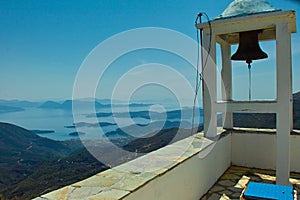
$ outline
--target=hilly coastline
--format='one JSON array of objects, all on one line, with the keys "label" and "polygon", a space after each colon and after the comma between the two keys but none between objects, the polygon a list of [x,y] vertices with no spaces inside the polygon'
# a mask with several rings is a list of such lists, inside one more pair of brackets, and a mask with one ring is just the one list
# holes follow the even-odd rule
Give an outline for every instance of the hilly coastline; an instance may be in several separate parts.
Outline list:
[{"label": "hilly coastline", "polygon": [[[55,141],[45,138],[39,136],[33,132],[12,124],[4,123],[0,123],[0,199],[29,199],[73,183],[112,167],[128,161],[137,157],[133,152],[142,153],[147,153],[182,139],[191,135],[191,130],[185,127],[190,127],[189,122],[184,122],[179,129],[179,123],[170,121],[165,124],[161,130],[156,129],[160,122],[145,125],[141,124],[133,125],[107,133],[106,134],[110,141],[100,141],[97,150],[104,160],[109,161],[104,164],[100,162],[96,159],[85,149],[80,140],[76,139],[65,141]],[[239,127],[275,128],[276,119],[274,114],[234,114],[234,126]],[[300,129],[300,91],[294,95],[294,129]],[[141,127],[148,126],[147,133],[140,138],[140,132],[137,127]],[[111,150],[107,142],[112,143],[120,148],[117,150]],[[175,111],[168,116],[177,116],[179,111]],[[73,124],[78,125],[90,126],[90,124]],[[202,130],[202,126],[198,126],[198,131]],[[144,113],[143,117],[149,117]],[[129,131],[133,135],[128,135]],[[120,150],[127,150],[126,152]],[[91,143],[96,141],[90,141]]]},{"label": "hilly coastline", "polygon": [[[29,199],[73,183],[112,167],[136,158],[137,155],[130,153],[140,151],[138,152],[146,153],[164,146],[171,142],[190,136],[191,132],[187,130],[182,132],[179,137],[174,138],[175,134],[179,128],[172,128],[179,124],[168,122],[164,129],[145,136],[146,139],[128,138],[110,138],[109,142],[121,148],[112,150],[105,140],[95,147],[99,153],[107,163],[103,164],[97,160],[85,149],[80,140],[76,139],[61,142],[48,139],[41,137],[30,131],[15,125],[0,122],[0,136],[1,140],[0,157],[0,194],[1,200],[6,198],[25,199]],[[124,129],[131,130],[130,126]],[[120,133],[121,129],[116,131]],[[92,143],[96,141],[89,141]]]}]

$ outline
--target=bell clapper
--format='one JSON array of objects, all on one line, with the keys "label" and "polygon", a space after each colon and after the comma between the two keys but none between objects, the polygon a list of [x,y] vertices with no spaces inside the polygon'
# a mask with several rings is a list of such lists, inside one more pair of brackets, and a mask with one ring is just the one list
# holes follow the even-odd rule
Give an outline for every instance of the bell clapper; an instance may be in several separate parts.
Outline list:
[{"label": "bell clapper", "polygon": [[251,77],[251,66],[252,60],[251,59],[247,59],[246,62],[248,65],[248,87],[249,97],[249,101],[251,101],[251,88],[252,84]]}]

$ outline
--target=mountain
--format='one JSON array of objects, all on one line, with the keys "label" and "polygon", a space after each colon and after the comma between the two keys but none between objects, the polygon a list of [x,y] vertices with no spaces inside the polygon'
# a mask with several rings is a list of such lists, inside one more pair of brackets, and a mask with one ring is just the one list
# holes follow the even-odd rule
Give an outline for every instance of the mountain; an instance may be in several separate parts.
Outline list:
[{"label": "mountain", "polygon": [[300,101],[300,91],[298,92],[293,94],[293,100],[296,101]]},{"label": "mountain", "polygon": [[[94,104],[91,106],[95,106],[96,109],[107,108],[111,108],[112,106],[111,104],[104,104],[99,102],[99,101],[104,102],[108,102],[108,100],[97,100],[97,99],[93,101],[88,98],[89,99],[75,100],[65,100],[65,101],[61,103],[53,101],[47,101],[40,105],[39,108],[46,109],[57,109],[68,110],[72,110],[74,104],[77,108],[82,109],[90,108],[92,102]],[[135,103],[130,103],[129,105],[127,104],[114,104],[113,106],[116,107],[126,107],[128,106],[132,108],[141,107],[148,107],[152,105],[153,104]]]},{"label": "mountain", "polygon": [[25,108],[36,107],[40,105],[40,103],[38,102],[34,102],[22,100],[0,100],[0,105],[5,106],[9,106],[16,107]]},{"label": "mountain", "polygon": [[293,117],[294,128],[300,130],[300,92],[293,94],[293,116],[294,118]]},{"label": "mountain", "polygon": [[126,107],[128,106],[132,108],[139,107],[145,107],[153,105],[153,104],[138,103],[134,103],[126,104],[126,102],[118,100],[114,100],[112,101],[108,99],[85,98],[81,99],[71,100],[66,100],[62,102],[49,100],[44,102],[33,102],[29,101],[13,100],[1,100],[0,98],[0,114],[2,113],[11,112],[15,112],[22,111],[27,108],[53,109],[70,110],[72,110],[72,107],[74,103],[78,108],[83,109],[90,108],[91,104],[97,109],[106,108],[111,108],[112,106],[111,102],[112,103],[114,103],[114,107]]},{"label": "mountain", "polygon": [[105,99],[101,99],[90,97],[88,98],[80,98],[75,100],[83,101],[87,101],[92,102],[90,101],[97,102],[103,104],[113,104],[111,103],[118,104],[124,104],[127,102],[123,100],[117,100]]},{"label": "mountain", "polygon": [[[65,100],[65,101],[61,103],[53,101],[47,101],[43,103],[43,104],[39,106],[39,108],[44,109],[57,109],[68,110],[72,110],[73,103],[74,104],[79,108],[83,109],[85,108],[89,108],[91,103],[93,103],[93,102],[89,101],[77,100]],[[105,107],[110,107],[110,105],[105,105],[98,102],[94,102],[94,107],[95,106],[98,109]]]},{"label": "mountain", "polygon": [[[267,114],[261,113],[234,113],[233,115],[234,127],[256,128],[276,128],[276,114],[270,113],[265,113]],[[300,130],[300,92],[296,92],[298,93],[293,94],[293,119],[294,129],[296,129]]]},{"label": "mountain", "polygon": [[40,137],[30,131],[20,127],[11,124],[5,123],[0,122],[0,193],[2,193],[8,186],[12,186],[17,184],[26,178],[35,171],[37,167],[52,160],[56,160],[70,154],[72,150],[67,143],[54,141],[46,138]]},{"label": "mountain", "polygon": [[16,196],[20,199],[31,199],[38,196],[74,183],[83,180],[109,168],[109,167],[103,164],[96,159],[85,149],[80,150],[75,152],[66,157],[60,159],[52,160],[48,161],[43,164],[39,166],[27,177],[16,185],[7,188],[6,193],[2,193],[9,198]]},{"label": "mountain", "polygon": [[52,101],[46,101],[46,102],[39,106],[39,108],[48,109],[60,109],[61,105],[62,104]]},{"label": "mountain", "polygon": [[[109,168],[109,167],[118,165],[140,156],[132,152],[148,152],[159,148],[169,143],[176,136],[174,142],[190,135],[190,131],[186,130],[177,135],[178,128],[167,129],[151,133],[145,139],[141,138],[134,138],[131,140],[124,138],[111,138],[108,140],[99,141],[92,140],[85,142],[89,146],[97,151],[106,164],[101,163],[96,159],[84,148],[79,140],[73,140],[60,142],[40,137],[30,131],[14,125],[0,122],[0,195],[10,199],[16,197],[19,199],[31,199],[40,195],[84,179]],[[179,124],[175,122],[168,122],[165,127],[173,127]],[[118,148],[111,149],[111,143],[115,144]]]},{"label": "mountain", "polygon": [[0,115],[2,113],[15,112],[24,111],[24,109],[19,107],[8,106],[0,105]]},{"label": "mountain", "polygon": [[23,163],[30,164],[39,163],[40,158],[37,159],[35,158],[42,155],[48,157],[66,155],[70,150],[67,145],[61,142],[55,141],[42,137],[41,137],[30,131],[20,127],[11,124],[5,123],[0,122],[0,161],[9,161],[10,164]]}]

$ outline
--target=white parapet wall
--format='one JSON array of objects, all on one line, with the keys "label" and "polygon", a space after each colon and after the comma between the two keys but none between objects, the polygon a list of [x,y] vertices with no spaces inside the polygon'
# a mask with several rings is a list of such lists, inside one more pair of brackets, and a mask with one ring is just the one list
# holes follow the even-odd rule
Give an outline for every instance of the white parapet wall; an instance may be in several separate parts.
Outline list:
[{"label": "white parapet wall", "polygon": [[124,200],[151,200],[155,199],[160,200],[173,200],[178,199],[193,200],[197,200],[209,190],[230,165],[230,157],[231,149],[230,147],[231,139],[229,134],[215,143],[207,147],[202,151],[201,151],[166,173],[154,179],[150,182],[124,198]]},{"label": "white parapet wall", "polygon": [[[252,130],[252,131],[241,133],[240,131],[232,132],[232,164],[240,166],[251,167],[265,169],[276,169],[276,149],[282,147],[276,147],[276,135],[275,130],[269,130],[261,131],[257,132]],[[290,135],[290,157],[291,162],[290,164],[292,172],[300,172],[300,161],[299,157],[300,149],[300,134],[295,135]]]},{"label": "white parapet wall", "polygon": [[174,200],[178,199],[193,200],[197,200],[208,191],[231,164],[231,134],[222,134],[222,138],[218,138],[215,142],[203,137],[203,133],[199,133],[188,138],[184,139],[141,157],[95,175],[82,181],[64,187],[36,198],[36,200],[60,200],[73,199],[108,200],[151,200],[155,199],[160,200]]},{"label": "white parapet wall", "polygon": [[[70,199],[74,200],[78,199],[101,200],[154,200],[197,200],[209,190],[230,165],[234,165],[266,169],[276,169],[276,130],[248,129],[235,129],[221,133],[219,138],[214,141],[203,137],[203,133],[197,134],[169,145],[138,158],[113,168],[97,174],[79,182],[67,186],[36,198],[36,200],[65,200]],[[300,172],[300,161],[299,157],[300,143],[300,132],[290,136],[291,146],[291,171]]]}]

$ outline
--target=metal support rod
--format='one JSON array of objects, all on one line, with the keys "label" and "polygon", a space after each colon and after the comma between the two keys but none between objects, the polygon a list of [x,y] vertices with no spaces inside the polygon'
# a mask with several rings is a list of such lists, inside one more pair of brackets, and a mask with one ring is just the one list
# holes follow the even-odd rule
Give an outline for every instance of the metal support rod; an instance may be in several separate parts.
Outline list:
[{"label": "metal support rod", "polygon": [[248,67],[248,87],[249,97],[249,101],[251,101],[251,88],[252,84],[251,77],[251,65],[249,62]]}]

